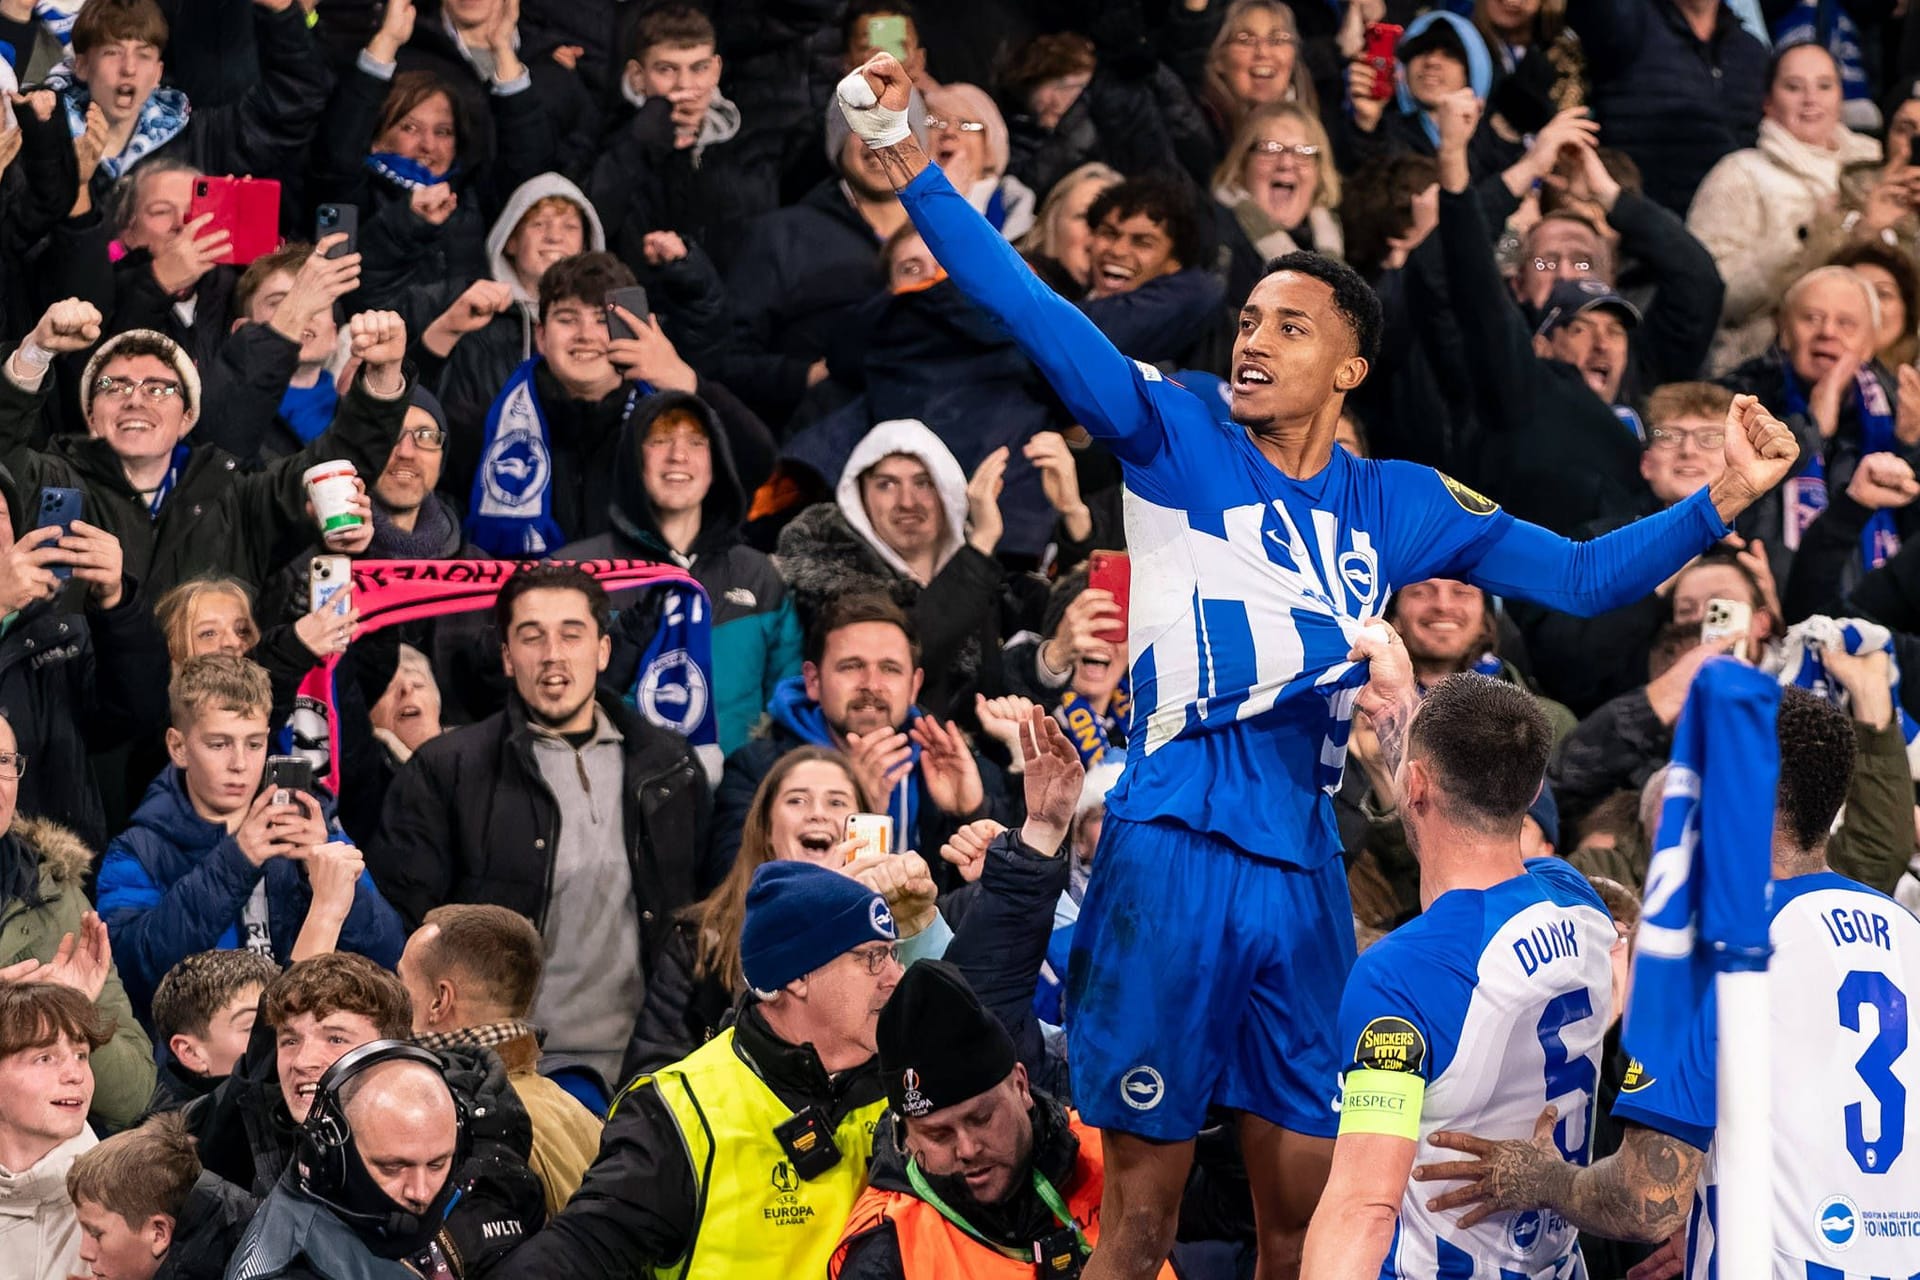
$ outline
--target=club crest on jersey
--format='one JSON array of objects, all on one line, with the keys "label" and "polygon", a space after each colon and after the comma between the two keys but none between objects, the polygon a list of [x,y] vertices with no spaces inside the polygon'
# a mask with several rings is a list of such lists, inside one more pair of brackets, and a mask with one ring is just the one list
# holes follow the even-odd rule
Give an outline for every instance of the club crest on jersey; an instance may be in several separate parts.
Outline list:
[{"label": "club crest on jersey", "polygon": [[1121,1077],[1120,1090],[1123,1102],[1129,1107],[1138,1111],[1147,1111],[1156,1108],[1164,1098],[1164,1081],[1160,1074],[1150,1066],[1141,1065],[1131,1069]]},{"label": "club crest on jersey", "polygon": [[1632,1059],[1622,1079],[1621,1090],[1623,1094],[1639,1092],[1655,1083],[1655,1079],[1638,1059]]},{"label": "club crest on jersey", "polygon": [[1834,1253],[1848,1250],[1856,1240],[1859,1224],[1858,1206],[1846,1196],[1832,1196],[1821,1203],[1816,1211],[1816,1230],[1825,1248]]},{"label": "club crest on jersey", "polygon": [[1498,505],[1488,498],[1444,473],[1437,473],[1449,493],[1462,508],[1471,514],[1482,516],[1492,515],[1498,509]]},{"label": "club crest on jersey", "polygon": [[1542,1216],[1538,1210],[1527,1210],[1516,1215],[1510,1225],[1509,1230],[1510,1238],[1516,1250],[1522,1253],[1531,1253],[1542,1240]]},{"label": "club crest on jersey", "polygon": [[1356,612],[1370,609],[1378,593],[1379,583],[1377,560],[1370,549],[1355,549],[1342,554],[1337,561],[1338,572],[1356,603]]},{"label": "club crest on jersey", "polygon": [[1423,1034],[1406,1019],[1394,1016],[1377,1017],[1366,1025],[1357,1041],[1353,1061],[1360,1068],[1400,1073],[1417,1072],[1423,1067],[1427,1049]]}]

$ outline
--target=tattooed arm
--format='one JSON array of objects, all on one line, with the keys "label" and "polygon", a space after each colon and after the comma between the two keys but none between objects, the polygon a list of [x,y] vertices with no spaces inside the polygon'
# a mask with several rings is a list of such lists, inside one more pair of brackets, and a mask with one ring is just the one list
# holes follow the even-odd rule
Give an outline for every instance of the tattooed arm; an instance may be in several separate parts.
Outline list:
[{"label": "tattooed arm", "polygon": [[1395,628],[1381,619],[1362,625],[1354,640],[1349,659],[1368,663],[1369,680],[1356,696],[1355,709],[1368,717],[1377,736],[1383,769],[1388,777],[1394,777],[1404,756],[1408,728],[1418,705],[1418,692],[1408,653]]},{"label": "tattooed arm", "polygon": [[1654,1129],[1628,1123],[1620,1151],[1586,1168],[1563,1159],[1552,1139],[1558,1109],[1549,1106],[1537,1123],[1532,1140],[1490,1141],[1462,1133],[1436,1132],[1429,1138],[1433,1145],[1468,1153],[1478,1159],[1419,1166],[1412,1172],[1416,1182],[1465,1180],[1466,1184],[1429,1200],[1430,1210],[1445,1211],[1472,1206],[1459,1222],[1465,1228],[1495,1213],[1537,1207],[1552,1208],[1582,1230],[1613,1239],[1652,1243],[1666,1240],[1683,1227],[1703,1158],[1703,1151]]}]

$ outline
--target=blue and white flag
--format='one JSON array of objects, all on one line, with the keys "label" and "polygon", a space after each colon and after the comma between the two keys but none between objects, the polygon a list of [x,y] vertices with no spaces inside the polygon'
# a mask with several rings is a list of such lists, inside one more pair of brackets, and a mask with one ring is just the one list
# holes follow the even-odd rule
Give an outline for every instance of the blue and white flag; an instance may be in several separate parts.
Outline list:
[{"label": "blue and white flag", "polygon": [[1765,673],[1725,657],[1708,660],[1697,675],[1677,724],[1634,954],[1631,989],[1623,1035],[1626,1050],[1655,1078],[1674,1070],[1716,973],[1765,968],[1770,951],[1768,907],[1774,802],[1779,766],[1776,725],[1782,685]]}]

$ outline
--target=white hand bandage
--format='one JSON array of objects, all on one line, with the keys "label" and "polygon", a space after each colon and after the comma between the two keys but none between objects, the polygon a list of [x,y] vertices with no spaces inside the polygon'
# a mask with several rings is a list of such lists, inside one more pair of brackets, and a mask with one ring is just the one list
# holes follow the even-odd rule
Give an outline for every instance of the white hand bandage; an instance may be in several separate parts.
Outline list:
[{"label": "white hand bandage", "polygon": [[840,107],[852,130],[871,148],[876,149],[895,145],[909,137],[908,112],[881,107],[876,95],[860,70],[856,69],[839,82],[836,92]]}]

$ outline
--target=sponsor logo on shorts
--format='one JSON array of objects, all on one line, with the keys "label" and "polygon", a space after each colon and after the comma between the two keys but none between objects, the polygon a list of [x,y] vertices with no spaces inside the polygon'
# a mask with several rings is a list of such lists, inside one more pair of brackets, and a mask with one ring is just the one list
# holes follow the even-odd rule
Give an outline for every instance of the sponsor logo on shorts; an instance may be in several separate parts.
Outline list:
[{"label": "sponsor logo on shorts", "polygon": [[1373,1020],[1364,1028],[1356,1044],[1353,1061],[1359,1068],[1404,1073],[1418,1073],[1424,1065],[1427,1047],[1423,1034],[1406,1019],[1395,1016],[1383,1016]]},{"label": "sponsor logo on shorts", "polygon": [[1120,1091],[1123,1102],[1129,1107],[1138,1111],[1148,1111],[1157,1107],[1164,1098],[1165,1088],[1163,1078],[1154,1068],[1141,1064],[1124,1073],[1120,1083]]}]

